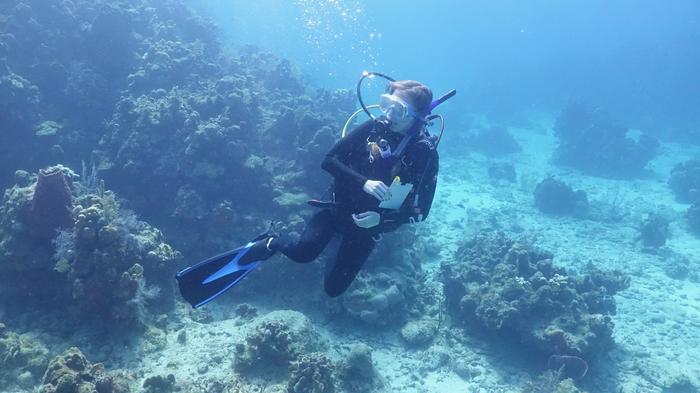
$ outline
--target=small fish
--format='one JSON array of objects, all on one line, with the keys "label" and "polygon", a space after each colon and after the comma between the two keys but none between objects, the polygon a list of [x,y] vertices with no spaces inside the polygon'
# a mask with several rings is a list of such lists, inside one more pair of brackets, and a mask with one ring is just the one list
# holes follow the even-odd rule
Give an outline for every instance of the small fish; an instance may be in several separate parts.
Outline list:
[{"label": "small fish", "polygon": [[585,376],[588,370],[588,365],[586,361],[580,357],[567,355],[551,355],[548,360],[548,368],[555,371],[560,371],[563,378],[570,378],[574,380],[579,380]]}]

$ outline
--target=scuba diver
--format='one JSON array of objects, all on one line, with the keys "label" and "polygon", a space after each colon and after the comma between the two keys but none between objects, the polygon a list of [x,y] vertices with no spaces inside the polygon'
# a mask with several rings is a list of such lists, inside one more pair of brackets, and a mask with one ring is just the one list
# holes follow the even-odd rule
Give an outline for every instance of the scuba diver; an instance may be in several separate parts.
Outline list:
[{"label": "scuba diver", "polygon": [[[335,235],[341,238],[336,259],[325,274],[324,289],[328,296],[336,297],[342,294],[353,281],[383,233],[393,231],[403,224],[414,224],[425,220],[429,214],[437,182],[438,166],[437,146],[444,130],[444,119],[439,115],[430,115],[433,109],[457,93],[454,89],[434,102],[432,91],[421,83],[409,80],[398,81],[377,72],[364,72],[357,84],[358,100],[362,108],[351,115],[342,131],[342,137],[328,153],[320,166],[333,176],[332,197],[329,201],[311,200],[309,204],[319,209],[308,221],[299,239],[295,241],[286,236],[273,234],[270,230],[243,246],[211,258],[180,271],[176,276],[182,296],[195,308],[208,303],[240,281],[261,262],[279,252],[296,262],[307,263],[316,259]],[[365,106],[360,92],[364,78],[378,76],[389,81],[386,92],[382,94],[378,105]],[[358,114],[364,111],[370,118],[346,135],[348,126]],[[439,136],[430,135],[427,128],[437,117],[442,121]],[[383,114],[377,118],[369,112],[370,108],[379,108]]]}]

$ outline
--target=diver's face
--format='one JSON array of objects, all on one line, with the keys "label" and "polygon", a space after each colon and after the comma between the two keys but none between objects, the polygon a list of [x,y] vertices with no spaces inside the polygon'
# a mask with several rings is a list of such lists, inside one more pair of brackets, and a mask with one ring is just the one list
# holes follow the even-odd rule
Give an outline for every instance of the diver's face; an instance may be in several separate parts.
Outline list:
[{"label": "diver's face", "polygon": [[418,120],[411,116],[407,116],[402,119],[398,121],[391,123],[390,128],[395,132],[400,133],[404,133],[408,131],[415,123]]}]

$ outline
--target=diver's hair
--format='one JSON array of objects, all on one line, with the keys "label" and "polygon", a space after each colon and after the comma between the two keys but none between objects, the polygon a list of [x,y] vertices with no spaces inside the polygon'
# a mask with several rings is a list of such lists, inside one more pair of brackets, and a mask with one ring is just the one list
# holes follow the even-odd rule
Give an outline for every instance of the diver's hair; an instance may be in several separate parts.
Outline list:
[{"label": "diver's hair", "polygon": [[433,94],[430,88],[419,82],[411,80],[403,80],[397,81],[389,82],[388,88],[389,94],[396,94],[403,99],[407,101],[408,104],[412,105],[415,111],[424,113],[428,111],[433,98]]}]

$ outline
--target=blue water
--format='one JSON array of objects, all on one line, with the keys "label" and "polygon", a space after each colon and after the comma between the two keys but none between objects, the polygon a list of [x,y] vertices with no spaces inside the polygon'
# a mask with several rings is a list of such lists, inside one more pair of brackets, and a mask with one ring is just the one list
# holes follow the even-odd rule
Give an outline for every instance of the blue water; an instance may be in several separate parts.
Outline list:
[{"label": "blue water", "polygon": [[380,70],[396,78],[428,81],[437,93],[456,87],[460,93],[455,113],[480,112],[495,116],[513,113],[555,110],[571,99],[592,100],[636,126],[659,127],[692,125],[699,121],[700,93],[700,49],[700,3],[690,0],[667,2],[625,0],[621,1],[460,1],[440,0],[410,4],[399,0],[375,2],[353,1],[277,1],[235,2],[210,0],[196,3],[208,10],[233,43],[253,43],[290,58],[319,85],[329,88],[351,88],[361,70]]}]

